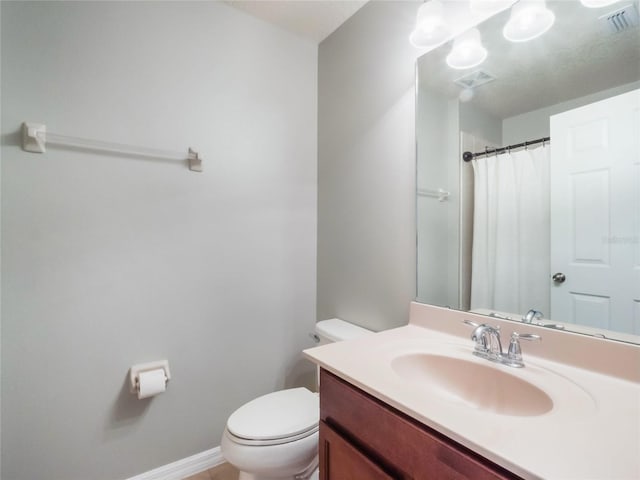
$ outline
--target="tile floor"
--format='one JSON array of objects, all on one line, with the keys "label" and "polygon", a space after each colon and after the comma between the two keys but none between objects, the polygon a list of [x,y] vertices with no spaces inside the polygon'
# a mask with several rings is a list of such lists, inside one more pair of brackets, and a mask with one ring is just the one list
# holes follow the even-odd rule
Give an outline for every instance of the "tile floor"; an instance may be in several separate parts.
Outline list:
[{"label": "tile floor", "polygon": [[238,470],[229,464],[225,463],[211,469],[186,478],[183,480],[238,480],[239,474]]}]

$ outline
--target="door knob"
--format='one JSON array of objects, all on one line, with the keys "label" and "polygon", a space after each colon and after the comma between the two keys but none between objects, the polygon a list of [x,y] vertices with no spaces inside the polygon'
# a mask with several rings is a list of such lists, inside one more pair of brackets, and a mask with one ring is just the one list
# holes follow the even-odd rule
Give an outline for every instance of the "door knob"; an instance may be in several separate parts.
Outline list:
[{"label": "door knob", "polygon": [[566,279],[566,277],[563,273],[559,272],[557,273],[556,273],[552,276],[552,280],[556,283],[564,283]]}]

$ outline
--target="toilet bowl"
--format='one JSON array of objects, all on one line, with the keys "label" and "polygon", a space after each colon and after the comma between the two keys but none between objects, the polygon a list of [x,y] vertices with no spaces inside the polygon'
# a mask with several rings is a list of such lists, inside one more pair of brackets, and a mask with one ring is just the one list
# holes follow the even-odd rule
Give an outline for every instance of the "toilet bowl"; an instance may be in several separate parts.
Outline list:
[{"label": "toilet bowl", "polygon": [[[305,388],[293,388],[267,394],[250,401],[233,412],[229,418],[221,440],[222,453],[226,460],[240,471],[239,480],[314,480],[318,478],[318,453],[319,395]],[[316,325],[316,336],[319,343],[324,344],[358,337],[373,332],[337,319],[320,321]]]},{"label": "toilet bowl", "polygon": [[304,388],[296,388],[271,393],[255,399],[236,410],[229,418],[223,435],[221,447],[226,460],[242,472],[241,480],[285,479],[304,478],[300,475],[306,472],[310,474],[314,469],[314,461],[317,455],[319,410],[319,402],[318,395]]}]

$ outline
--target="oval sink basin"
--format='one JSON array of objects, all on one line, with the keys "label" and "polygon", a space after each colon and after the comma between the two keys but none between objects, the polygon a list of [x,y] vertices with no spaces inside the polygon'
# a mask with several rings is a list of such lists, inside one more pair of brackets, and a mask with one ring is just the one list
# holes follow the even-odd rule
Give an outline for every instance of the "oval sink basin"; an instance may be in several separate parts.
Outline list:
[{"label": "oval sink basin", "polygon": [[535,416],[544,414],[553,409],[553,401],[544,391],[527,381],[493,366],[487,361],[487,365],[443,355],[418,353],[399,356],[392,360],[391,367],[396,374],[418,385],[424,386],[448,400],[476,408],[499,414],[517,416]]}]

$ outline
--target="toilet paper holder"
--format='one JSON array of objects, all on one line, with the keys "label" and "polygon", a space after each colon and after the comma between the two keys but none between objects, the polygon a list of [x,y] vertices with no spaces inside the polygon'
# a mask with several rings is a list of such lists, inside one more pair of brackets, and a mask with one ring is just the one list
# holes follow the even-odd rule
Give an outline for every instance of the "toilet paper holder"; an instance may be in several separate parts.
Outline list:
[{"label": "toilet paper holder", "polygon": [[165,376],[165,385],[171,378],[169,367],[168,360],[160,360],[156,361],[133,365],[130,369],[129,374],[129,378],[130,384],[129,389],[131,394],[137,394],[140,388],[139,377],[140,373],[154,370],[163,369]]}]

